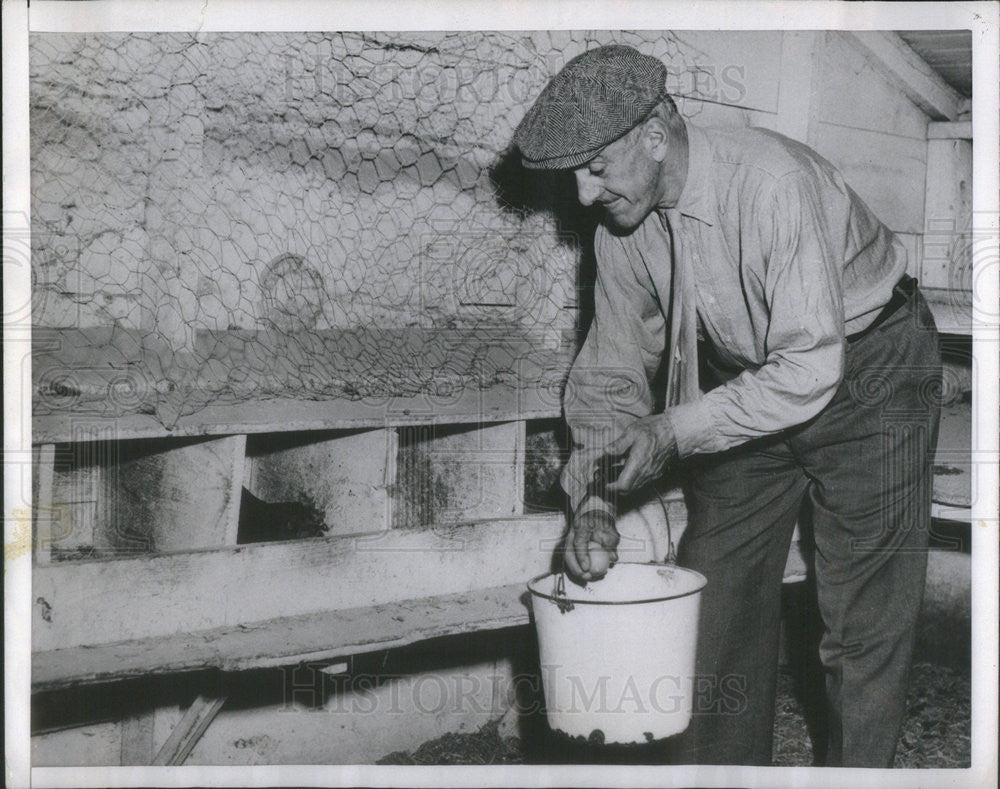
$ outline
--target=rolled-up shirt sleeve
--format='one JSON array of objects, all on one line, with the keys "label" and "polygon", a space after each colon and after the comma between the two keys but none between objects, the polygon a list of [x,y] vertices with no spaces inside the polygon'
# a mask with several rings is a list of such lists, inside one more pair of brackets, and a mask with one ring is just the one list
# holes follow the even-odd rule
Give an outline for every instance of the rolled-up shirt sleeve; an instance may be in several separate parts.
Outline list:
[{"label": "rolled-up shirt sleeve", "polygon": [[597,267],[594,295],[594,316],[585,341],[569,373],[563,400],[564,414],[571,431],[574,446],[560,481],[570,500],[575,511],[585,497],[587,485],[605,448],[631,422],[652,412],[650,382],[660,363],[665,343],[665,318],[651,282],[641,263],[626,251],[622,240],[599,227],[595,240]]},{"label": "rolled-up shirt sleeve", "polygon": [[844,363],[844,310],[840,266],[834,251],[837,247],[821,210],[823,196],[814,180],[795,172],[779,179],[757,196],[753,214],[762,247],[769,250],[763,274],[764,294],[769,312],[765,361],[759,368],[745,370],[737,377],[703,395],[699,400],[674,406],[667,412],[678,441],[678,452],[681,458],[695,454],[723,451],[751,439],[772,434],[808,421],[831,401],[842,379]]}]

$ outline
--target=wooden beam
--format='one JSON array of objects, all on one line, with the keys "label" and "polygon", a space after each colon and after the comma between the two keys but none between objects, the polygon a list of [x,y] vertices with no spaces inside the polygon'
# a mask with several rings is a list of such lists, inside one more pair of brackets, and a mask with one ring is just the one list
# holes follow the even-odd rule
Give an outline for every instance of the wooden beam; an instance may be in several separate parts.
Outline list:
[{"label": "wooden beam", "polygon": [[225,696],[213,696],[199,695],[195,699],[160,750],[152,761],[152,766],[177,766],[182,764],[212,721],[221,709],[226,699]]},{"label": "wooden beam", "polygon": [[952,88],[910,47],[896,33],[888,31],[845,31],[840,34],[851,40],[863,50],[872,62],[891,78],[914,103],[935,119],[954,120],[960,115],[964,106],[962,97]]},{"label": "wooden beam", "polygon": [[[520,388],[498,383],[484,391],[467,391],[449,402],[432,404],[423,396],[393,398],[386,401],[346,400],[308,401],[285,398],[248,402],[237,405],[208,405],[194,414],[180,417],[172,426],[166,427],[153,416],[145,414],[129,414],[107,418],[107,424],[114,427],[115,438],[120,439],[246,434],[293,431],[378,428],[422,424],[451,424],[552,418],[561,416],[561,407],[553,402],[552,395],[535,387]],[[71,412],[35,415],[32,421],[32,443],[62,442],[88,439],[87,435],[72,438],[79,415]],[[568,363],[561,366],[554,363],[551,369],[568,369]],[[101,421],[100,417],[87,417],[93,424]]]},{"label": "wooden beam", "polygon": [[34,653],[32,660],[32,684],[33,692],[55,690],[79,684],[92,684],[132,678],[217,668],[227,672],[297,664],[306,661],[320,662],[402,646],[435,637],[525,625],[529,620],[524,582],[505,586],[344,610],[336,610],[183,634],[128,641],[94,647],[79,647]]},{"label": "wooden beam", "polygon": [[929,140],[940,139],[951,139],[972,140],[972,121],[947,121],[945,122],[929,122],[927,129],[927,137]]},{"label": "wooden beam", "polygon": [[566,521],[561,513],[489,521],[475,525],[431,527],[374,534],[257,544],[138,558],[65,562],[37,568],[33,574],[34,595],[47,602],[45,618],[37,610],[32,623],[34,648],[40,651],[176,634],[261,621],[276,618],[468,591],[522,581],[548,570]]},{"label": "wooden beam", "polygon": [[[111,334],[104,330],[46,330],[45,339],[54,343],[55,351],[36,354],[33,366],[34,386],[40,396],[32,422],[34,443],[70,441],[74,426],[81,418],[113,425],[119,439],[173,436],[220,435],[303,430],[377,428],[420,423],[498,422],[560,413],[547,387],[567,374],[576,350],[570,333],[560,332],[558,347],[544,346],[541,335],[472,330],[428,331],[428,346],[424,348],[422,330],[386,335],[361,329],[339,333],[345,347],[339,348],[329,336],[312,351],[343,354],[344,376],[363,375],[365,380],[385,378],[387,386],[400,375],[389,366],[381,371],[350,351],[376,353],[379,341],[386,345],[384,365],[408,349],[389,347],[393,341],[419,340],[421,348],[413,347],[414,364],[424,364],[430,372],[440,369],[442,378],[432,377],[413,390],[400,383],[397,397],[378,393],[313,398],[305,391],[265,388],[273,395],[236,401],[214,395],[220,382],[209,377],[195,382],[182,403],[164,397],[157,384],[147,382],[137,396],[142,402],[159,403],[156,413],[143,413],[137,404],[131,412],[110,409],[106,394],[116,372],[114,361],[119,358]],[[46,370],[72,371],[77,396],[71,409],[46,396]],[[460,349],[469,358],[464,361],[478,370],[477,377],[456,378],[448,371]],[[223,333],[211,341],[231,344],[234,355],[226,364],[238,364],[246,350],[244,338]],[[129,352],[148,342],[141,352],[157,357],[156,339],[134,337]],[[270,345],[258,336],[266,353]]]}]

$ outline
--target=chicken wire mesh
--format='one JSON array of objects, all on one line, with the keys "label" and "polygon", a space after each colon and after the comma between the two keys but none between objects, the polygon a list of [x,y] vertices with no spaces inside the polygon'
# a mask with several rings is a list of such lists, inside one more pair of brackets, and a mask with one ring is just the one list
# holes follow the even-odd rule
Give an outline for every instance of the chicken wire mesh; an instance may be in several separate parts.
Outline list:
[{"label": "chicken wire mesh", "polygon": [[599,43],[626,42],[669,63],[674,93],[699,98],[697,53],[672,33],[453,33],[34,34],[29,42],[36,415],[68,411],[89,415],[152,414],[166,426],[207,406],[271,398],[356,399],[505,384],[531,386],[521,362],[534,357],[536,371],[552,365],[552,350],[567,345],[577,318],[578,263],[585,240],[550,212],[509,204],[493,172],[507,151],[514,127],[549,77],[572,57]]}]

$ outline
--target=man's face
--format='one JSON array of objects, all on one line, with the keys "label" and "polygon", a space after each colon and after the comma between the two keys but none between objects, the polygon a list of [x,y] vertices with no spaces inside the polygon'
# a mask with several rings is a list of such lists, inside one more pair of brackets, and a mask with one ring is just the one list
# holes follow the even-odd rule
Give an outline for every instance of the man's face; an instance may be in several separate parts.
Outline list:
[{"label": "man's face", "polygon": [[653,158],[643,139],[645,129],[641,126],[605,147],[599,155],[586,164],[574,170],[580,203],[589,206],[596,203],[602,210],[604,222],[614,230],[629,231],[639,226],[662,198],[661,164]]}]

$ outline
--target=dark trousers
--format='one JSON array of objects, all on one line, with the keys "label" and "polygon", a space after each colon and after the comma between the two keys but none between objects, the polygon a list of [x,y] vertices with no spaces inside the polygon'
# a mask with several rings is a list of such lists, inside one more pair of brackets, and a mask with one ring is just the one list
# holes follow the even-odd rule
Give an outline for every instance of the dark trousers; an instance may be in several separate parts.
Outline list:
[{"label": "dark trousers", "polygon": [[678,563],[702,572],[709,580],[702,597],[693,719],[688,731],[678,739],[677,762],[764,765],[771,764],[782,578],[791,536],[805,496],[811,509],[818,602],[824,626],[819,655],[825,672],[830,736],[827,760],[829,765],[891,767],[905,709],[906,686],[925,580],[930,517],[931,469],[940,409],[941,363],[934,320],[918,291],[881,326],[847,346],[844,381],[830,404],[814,420],[785,433],[693,462],[689,522],[680,547]]}]

